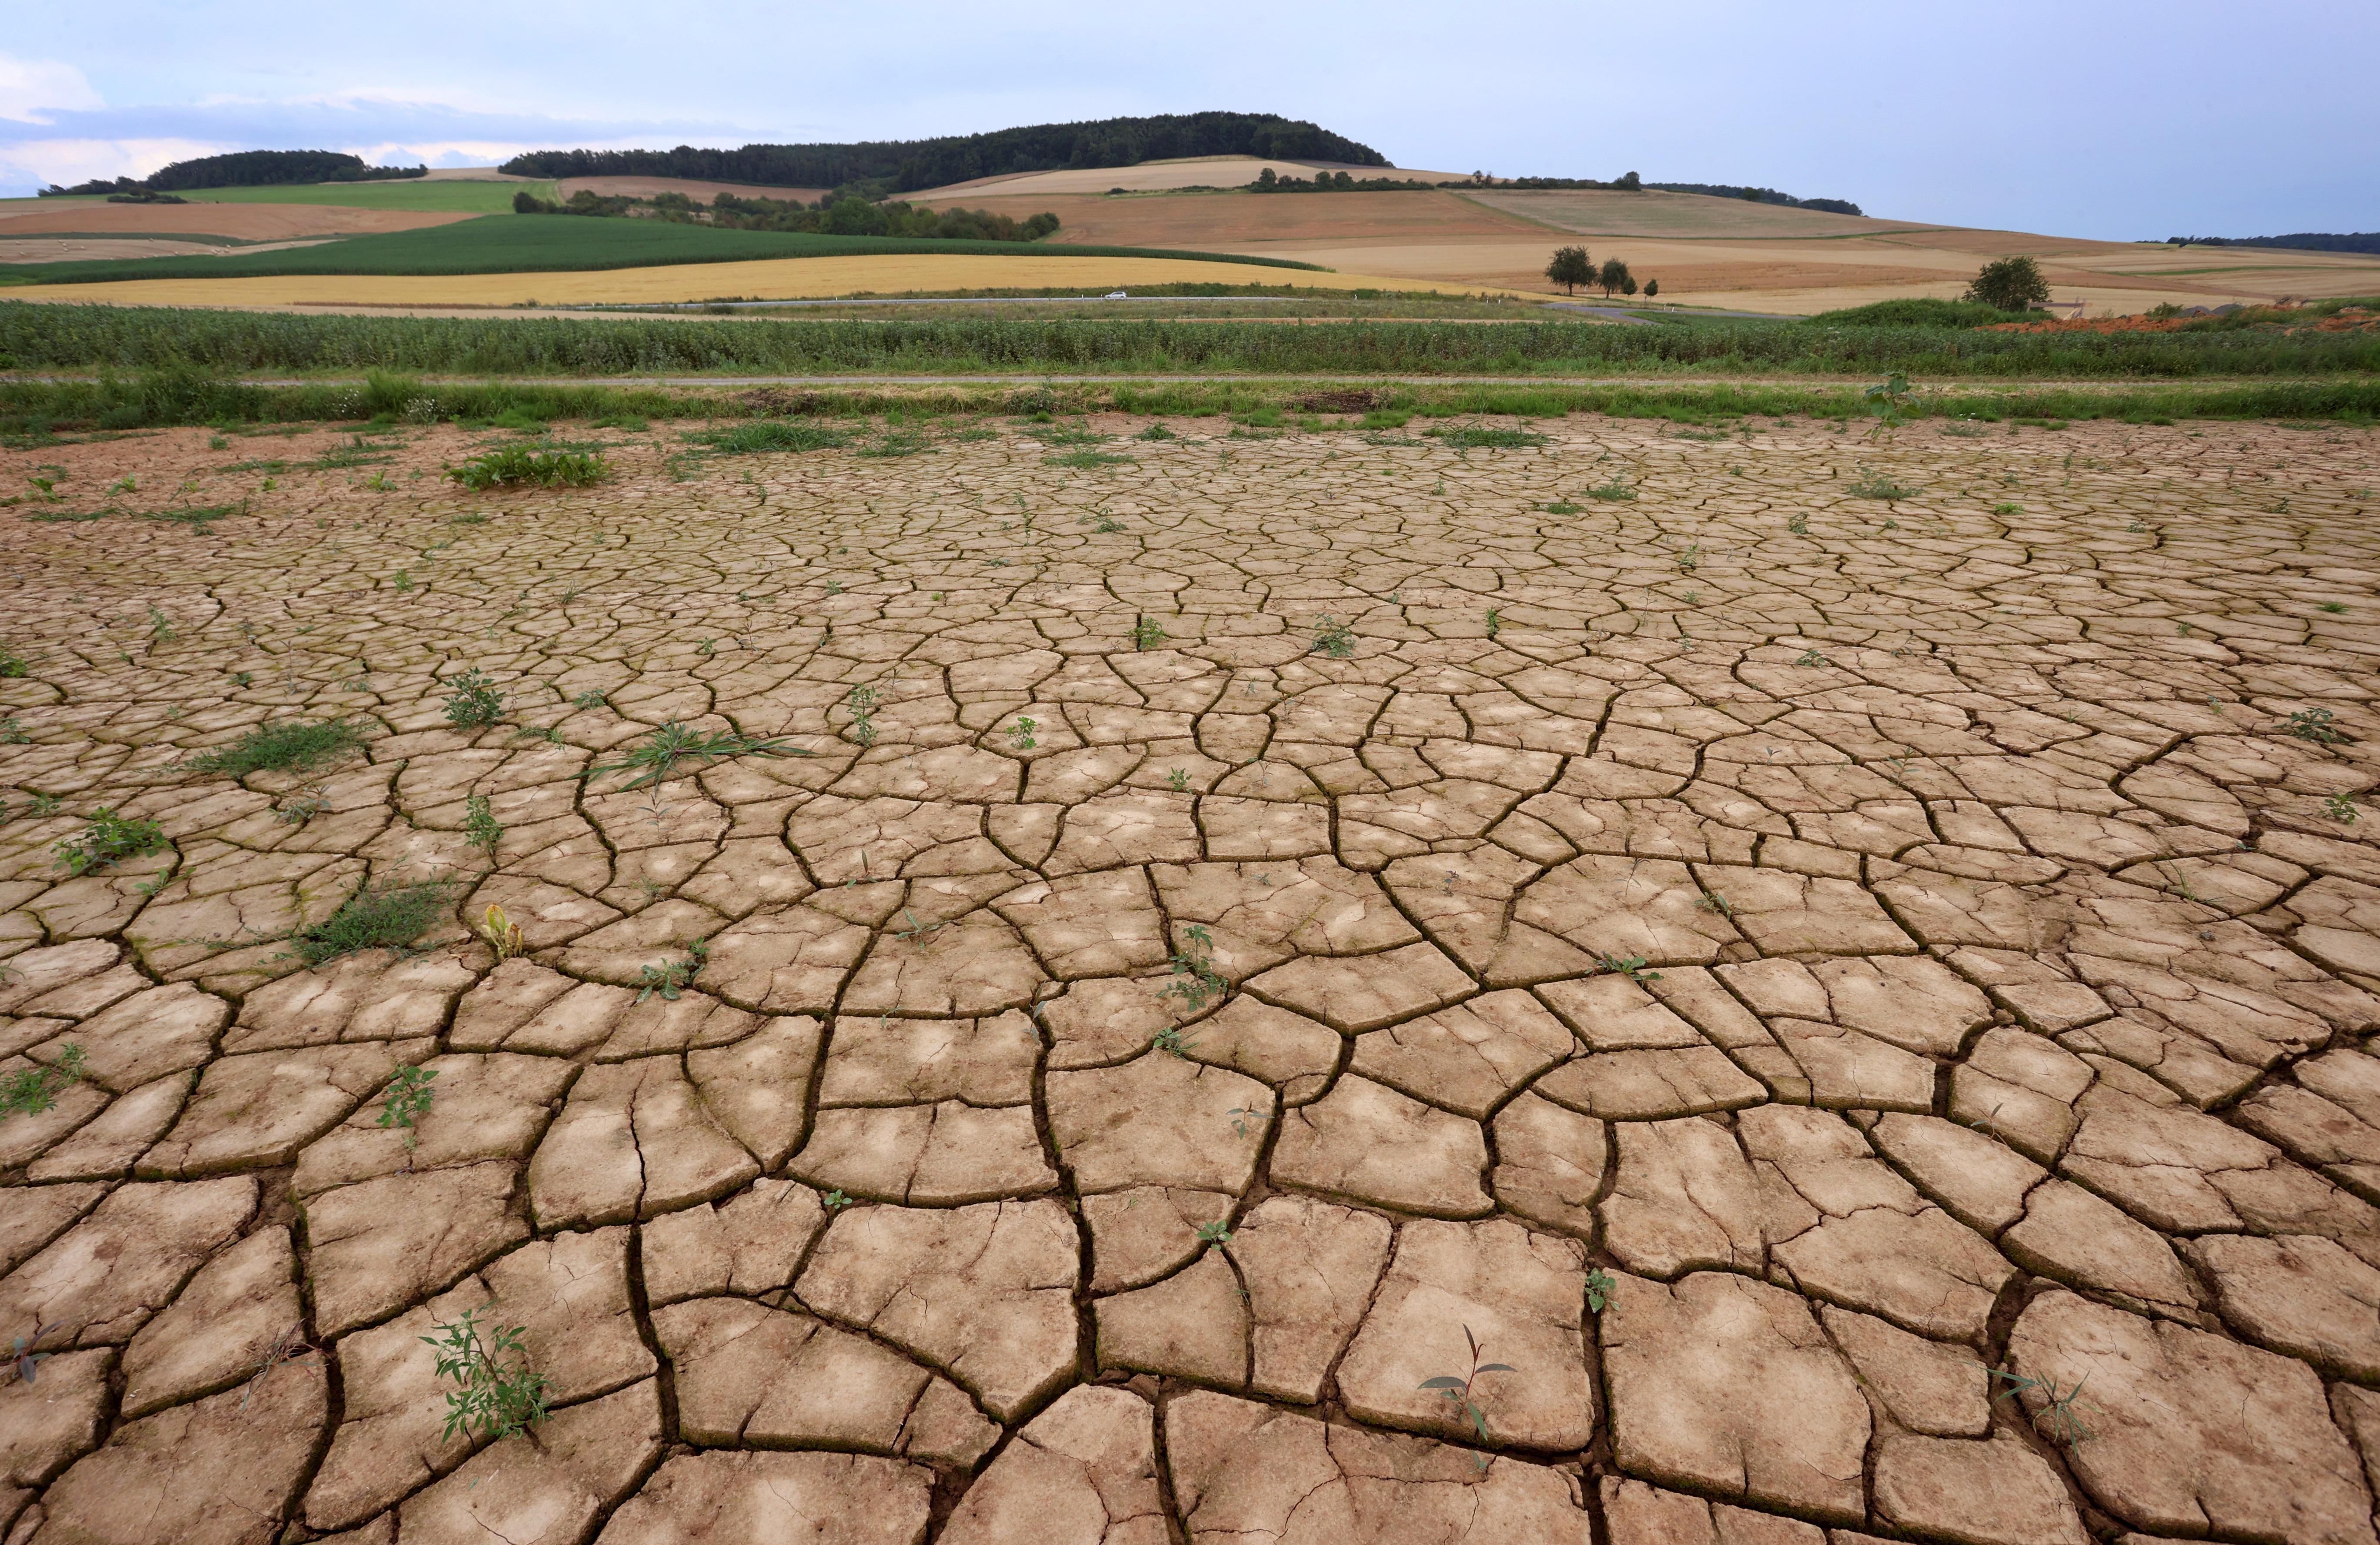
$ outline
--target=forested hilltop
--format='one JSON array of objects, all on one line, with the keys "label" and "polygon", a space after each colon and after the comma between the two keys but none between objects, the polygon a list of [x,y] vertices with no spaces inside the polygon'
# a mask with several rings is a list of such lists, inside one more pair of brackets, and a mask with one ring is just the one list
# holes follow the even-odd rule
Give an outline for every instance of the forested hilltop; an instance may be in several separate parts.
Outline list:
[{"label": "forested hilltop", "polygon": [[504,173],[547,178],[617,176],[655,176],[779,187],[837,188],[862,181],[881,181],[892,191],[909,191],[986,176],[1052,169],[1125,166],[1151,160],[1233,154],[1385,166],[1389,161],[1377,151],[1311,124],[1270,115],[1207,112],[1026,127],[978,134],[917,140],[830,144],[752,144],[730,151],[683,146],[668,151],[547,151],[518,155],[502,166]]}]

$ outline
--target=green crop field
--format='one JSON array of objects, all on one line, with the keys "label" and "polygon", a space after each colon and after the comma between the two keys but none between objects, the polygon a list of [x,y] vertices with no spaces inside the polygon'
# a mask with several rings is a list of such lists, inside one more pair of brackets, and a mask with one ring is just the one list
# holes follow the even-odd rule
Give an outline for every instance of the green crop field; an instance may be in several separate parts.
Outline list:
[{"label": "green crop field", "polygon": [[180,195],[188,202],[292,203],[386,210],[486,213],[509,213],[515,194],[524,189],[548,201],[557,197],[552,183],[406,179],[379,181],[243,187],[190,190]]},{"label": "green crop field", "polygon": [[138,279],[309,274],[442,274],[582,271],[751,260],[903,253],[1182,258],[1313,271],[1315,264],[1243,256],[1124,247],[1073,246],[1052,249],[1020,243],[722,230],[654,220],[500,214],[437,227],[352,237],[322,246],[228,257],[105,260],[9,266],[0,276],[0,286]]}]

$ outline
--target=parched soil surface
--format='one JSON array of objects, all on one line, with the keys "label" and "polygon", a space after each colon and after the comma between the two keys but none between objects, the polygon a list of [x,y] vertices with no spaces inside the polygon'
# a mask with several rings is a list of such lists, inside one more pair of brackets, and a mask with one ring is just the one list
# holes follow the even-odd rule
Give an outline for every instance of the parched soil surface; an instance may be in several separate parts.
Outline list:
[{"label": "parched soil surface", "polygon": [[[2380,816],[2348,820],[2374,777],[2375,436],[2264,427],[1907,430],[1880,444],[1796,422],[1720,440],[1579,417],[1515,449],[1342,432],[1257,439],[1095,420],[1111,462],[1073,468],[1006,421],[874,436],[868,450],[691,460],[674,436],[606,433],[618,476],[598,490],[469,496],[436,477],[473,439],[448,428],[356,448],[329,434],[205,450],[203,431],[6,453],[6,481],[56,476],[59,500],[0,513],[0,616],[28,674],[0,682],[1,1165],[0,1332],[47,1356],[0,1391],[12,1541],[1023,1542],[2069,1542],[2130,1536],[2370,1545],[2380,1417]],[[435,1347],[468,1313],[544,1381],[552,1416],[526,1437],[453,1428]],[[182,764],[263,723],[337,717],[365,737],[347,760],[237,781]],[[362,887],[445,884],[412,951],[297,955]],[[73,874],[58,859],[101,808],[157,822],[163,845]],[[668,724],[774,742],[735,755],[612,771]],[[449,722],[475,669],[502,695],[495,724]],[[512,959],[466,931],[495,906],[521,931]],[[407,1116],[400,1068],[436,1075]],[[205,524],[140,517],[230,503]]]}]

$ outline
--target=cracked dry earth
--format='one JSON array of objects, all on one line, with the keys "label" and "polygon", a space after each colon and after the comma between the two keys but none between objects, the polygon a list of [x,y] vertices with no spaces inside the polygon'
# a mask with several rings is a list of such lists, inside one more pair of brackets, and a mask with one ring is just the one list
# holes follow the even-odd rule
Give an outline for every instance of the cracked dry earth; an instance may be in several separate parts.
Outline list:
[{"label": "cracked dry earth", "polygon": [[[443,429],[405,447],[390,492],[306,474],[212,529],[3,518],[10,742],[0,748],[0,1074],[84,1058],[50,1109],[0,1121],[0,1331],[53,1355],[0,1389],[10,1543],[252,1541],[1161,1545],[1165,1541],[1842,1545],[1873,1538],[2010,1545],[2161,1538],[2371,1545],[2380,1400],[2380,823],[2334,813],[2374,781],[2374,436],[2236,426],[1850,438],[1803,423],[1718,444],[1579,417],[1537,448],[1471,451],[1334,435],[1225,441],[1211,422],[1078,474],[1008,430],[907,458],[744,456],[674,476],[642,444],[600,491],[470,498],[406,476],[468,448]],[[552,1382],[552,1417],[525,1437],[446,1436],[431,1331],[482,1306]],[[370,882],[445,879],[454,903],[412,953],[363,952],[303,969],[285,941]],[[342,714],[367,749],[314,773],[202,777],[176,762],[267,720]],[[587,772],[670,721],[787,739],[797,754],[691,762],[647,790]],[[77,486],[216,477],[195,432],[47,450]],[[103,805],[159,821],[171,846],[71,878],[52,854]],[[416,1149],[380,1120],[395,1069],[436,1071]],[[467,667],[497,680],[504,722],[458,730],[441,706]],[[502,963],[464,927],[500,903],[527,951]],[[1423,1381],[1466,1374],[1479,1339],[1478,1429]],[[1891,505],[1848,496],[1860,462],[1920,491]],[[463,830],[474,795],[504,828],[485,858]],[[1354,628],[1346,658],[1313,651],[1326,614]],[[639,989],[672,960],[698,968],[676,997]]]}]

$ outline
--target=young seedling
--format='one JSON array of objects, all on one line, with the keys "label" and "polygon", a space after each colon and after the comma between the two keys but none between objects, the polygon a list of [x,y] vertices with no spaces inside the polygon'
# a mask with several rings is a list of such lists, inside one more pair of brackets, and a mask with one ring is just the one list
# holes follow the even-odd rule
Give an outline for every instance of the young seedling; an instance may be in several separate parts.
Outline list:
[{"label": "young seedling", "polygon": [[1226,1220],[1219,1220],[1214,1222],[1197,1225],[1194,1232],[1196,1239],[1202,1244],[1220,1247],[1228,1245],[1233,1236]]},{"label": "young seedling", "polygon": [[2344,614],[2348,609],[2345,604],[2338,602],[2325,602],[2318,603],[2318,609],[2328,614]]},{"label": "young seedling", "polygon": [[1899,484],[1885,475],[1863,468],[1861,476],[1846,486],[1846,490],[1852,497],[1889,502],[1912,496],[1918,489]]},{"label": "young seedling", "polygon": [[[1463,1377],[1440,1376],[1426,1380],[1417,1388],[1437,1393],[1455,1405],[1469,1422],[1483,1444],[1492,1442],[1475,1391],[1475,1380],[1485,1373],[1520,1371],[1508,1364],[1481,1362],[1484,1350],[1466,1326],[1463,1327],[1471,1360],[1470,1371]],[[1474,1461],[1483,1472],[1491,1463],[1486,1454],[1477,1454]]]},{"label": "young seedling", "polygon": [[676,1001],[708,962],[708,941],[697,940],[688,945],[688,958],[649,965],[640,969],[639,991],[635,1002],[640,1004],[654,995],[668,1001]]},{"label": "young seedling", "polygon": [[28,661],[6,645],[0,643],[0,678],[11,679],[23,678],[28,675],[30,667]]},{"label": "young seedling", "polygon": [[483,727],[496,723],[503,712],[504,697],[490,678],[475,666],[452,679],[455,690],[444,700],[444,715],[450,723],[459,727]]},{"label": "young seedling", "polygon": [[55,845],[59,865],[77,877],[111,866],[122,859],[168,848],[169,844],[159,823],[152,820],[126,818],[110,807],[92,811],[90,825],[79,836]]},{"label": "young seedling", "polygon": [[418,1145],[417,1123],[431,1112],[435,1098],[431,1084],[438,1076],[437,1070],[426,1070],[417,1065],[407,1064],[397,1068],[387,1089],[377,1124],[382,1128],[402,1128],[404,1144],[409,1156]]},{"label": "young seedling", "polygon": [[1489,608],[1486,614],[1485,626],[1486,637],[1491,640],[1498,637],[1501,629],[1500,608]]},{"label": "young seedling", "polygon": [[1182,1060],[1188,1060],[1189,1053],[1196,1049],[1196,1043],[1184,1040],[1180,1028],[1169,1026],[1160,1029],[1152,1036],[1152,1045],[1157,1049]]},{"label": "young seedling", "polygon": [[1699,909],[1713,912],[1731,919],[1734,915],[1733,907],[1724,895],[1718,893],[1705,891],[1696,903]]},{"label": "young seedling", "polygon": [[892,931],[905,942],[921,948],[935,931],[946,925],[941,920],[931,924],[922,924],[911,909],[904,907],[903,915],[911,926]]},{"label": "young seedling", "polygon": [[1034,733],[1038,726],[1037,721],[1027,717],[1018,717],[1008,733],[1010,745],[1014,749],[1027,750],[1035,748],[1038,744]]},{"label": "young seedling", "polygon": [[12,1338],[10,1358],[17,1378],[29,1386],[35,1383],[38,1364],[55,1354],[32,1350],[42,1336],[60,1326],[63,1322],[38,1324],[31,1335],[22,1335]]},{"label": "young seedling", "polygon": [[547,1421],[552,1383],[545,1375],[531,1369],[520,1344],[526,1328],[490,1322],[483,1336],[478,1319],[482,1309],[466,1309],[458,1320],[435,1324],[436,1334],[419,1338],[437,1350],[436,1378],[455,1381],[460,1389],[448,1392],[443,1441],[451,1441],[458,1432],[492,1441],[517,1435]]},{"label": "young seedling", "polygon": [[1886,381],[1870,386],[1863,394],[1863,398],[1878,421],[1869,432],[1873,436],[1889,429],[1898,427],[1911,417],[1911,386],[1904,373],[1895,371]]},{"label": "young seedling", "polygon": [[1235,1137],[1245,1139],[1252,1124],[1259,1124],[1266,1118],[1266,1112],[1246,1107],[1233,1107],[1225,1113],[1232,1118]]},{"label": "young seedling", "polygon": [[1798,536],[1807,535],[1808,529],[1807,517],[1803,515],[1796,515],[1788,519],[1787,528],[1790,533]]},{"label": "young seedling", "polygon": [[2325,708],[2314,707],[2295,712],[2289,715],[2286,724],[2287,732],[2296,737],[2312,743],[2325,745],[2334,744],[2348,739],[2343,732],[2332,727],[2333,712]]},{"label": "young seedling", "polygon": [[512,921],[501,905],[490,904],[475,931],[491,947],[499,962],[516,958],[527,952],[521,928]]},{"label": "young seedling", "polygon": [[1587,1272],[1585,1283],[1585,1293],[1587,1305],[1591,1311],[1599,1313],[1604,1309],[1617,1285],[1616,1281],[1610,1274],[1596,1267]]},{"label": "young seedling", "polygon": [[1645,957],[1639,955],[1622,957],[1606,955],[1597,957],[1597,966],[1600,971],[1626,976],[1631,981],[1640,985],[1661,977],[1661,972],[1648,970]]},{"label": "young seedling", "polygon": [[1678,554],[1675,561],[1678,570],[1682,574],[1692,574],[1697,569],[1699,559],[1699,543],[1690,543],[1688,547]]},{"label": "young seedling", "polygon": [[467,841],[492,858],[505,829],[492,813],[492,803],[488,797],[474,795],[468,799],[464,826]]},{"label": "young seedling", "polygon": [[1315,639],[1307,652],[1318,653],[1335,659],[1347,659],[1355,651],[1356,639],[1352,627],[1327,614],[1319,619]]},{"label": "young seedling", "polygon": [[1186,769],[1177,767],[1170,770],[1166,775],[1167,785],[1174,792],[1186,792],[1190,785],[1190,774]]},{"label": "young seedling", "polygon": [[573,708],[583,711],[588,711],[608,706],[608,696],[601,690],[590,689],[578,694],[571,700]]},{"label": "young seedling", "polygon": [[1798,666],[1814,668],[1829,666],[1833,663],[1828,658],[1815,649],[1810,649],[1793,662]]},{"label": "young seedling", "polygon": [[68,1043],[63,1046],[55,1064],[24,1067],[0,1077],[0,1121],[14,1113],[39,1114],[53,1108],[58,1093],[83,1078],[88,1057],[80,1044]]},{"label": "young seedling", "polygon": [[1606,502],[1621,502],[1634,501],[1639,497],[1638,491],[1616,474],[1603,484],[1588,488],[1585,492],[1588,497]]},{"label": "young seedling", "polygon": [[2080,1392],[2087,1381],[2087,1374],[2061,1391],[2056,1377],[2034,1378],[1998,1369],[1986,1369],[1993,1381],[2005,1382],[2009,1387],[1995,1393],[1994,1400],[2020,1399],[2028,1394],[2038,1394],[2044,1404],[2031,1415],[2034,1423],[2053,1440],[2072,1446],[2094,1437],[2076,1414],[2077,1407],[2098,1410],[2095,1405],[2080,1400]]},{"label": "young seedling", "polygon": [[880,696],[874,687],[861,685],[853,687],[846,700],[852,718],[851,727],[854,738],[864,747],[872,746],[877,736],[872,722],[873,712],[880,701]]},{"label": "young seedling", "polygon": [[1168,639],[1170,636],[1161,624],[1154,617],[1143,616],[1137,620],[1133,634],[1133,640],[1136,651],[1144,651],[1153,648]]},{"label": "young seedling", "polygon": [[2333,821],[2347,824],[2353,824],[2358,818],[2359,809],[2354,799],[2349,795],[2343,793],[2331,796],[2325,799],[2323,807],[2325,815]]}]

